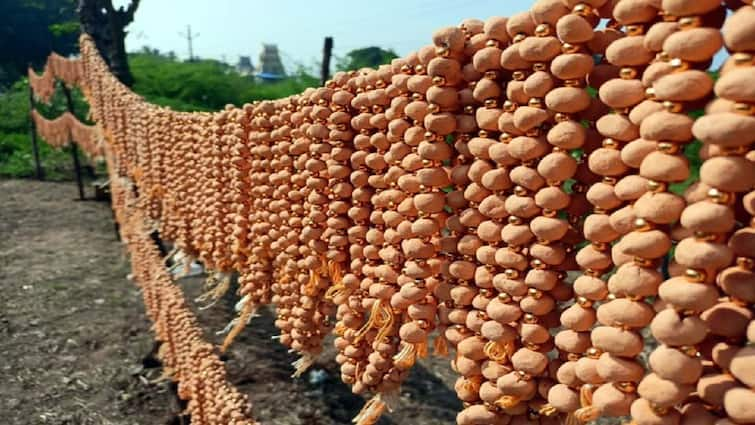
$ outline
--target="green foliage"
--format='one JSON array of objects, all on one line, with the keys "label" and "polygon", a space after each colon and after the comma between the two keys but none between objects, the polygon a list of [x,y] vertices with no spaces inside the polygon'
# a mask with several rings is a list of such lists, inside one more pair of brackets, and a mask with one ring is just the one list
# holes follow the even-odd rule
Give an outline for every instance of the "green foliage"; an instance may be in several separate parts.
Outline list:
[{"label": "green foliage", "polygon": [[[29,129],[29,93],[28,80],[23,78],[12,85],[8,91],[0,95],[0,114],[3,118],[0,122],[0,177],[29,177],[35,174]],[[62,150],[53,149],[40,138],[39,142],[40,156],[46,178],[53,180],[72,179],[72,170],[70,155],[66,149]],[[59,86],[50,106],[39,103],[35,105],[38,111],[47,118],[55,118],[67,110],[65,99]],[[84,123],[89,107],[78,89],[73,89],[72,96],[77,117]]]},{"label": "green foliage", "polygon": [[240,79],[227,75],[228,71],[227,67],[219,62],[205,60],[193,62],[179,62],[163,56],[152,54],[139,53],[130,56],[130,65],[135,81],[133,87],[134,91],[144,96],[148,101],[160,104],[164,103],[173,103],[168,106],[180,109],[210,110],[222,108],[225,99],[233,98],[238,91]]},{"label": "green foliage", "polygon": [[319,79],[303,73],[300,73],[293,77],[275,82],[258,84],[248,89],[245,93],[246,101],[262,100],[269,99],[276,99],[286,97],[295,94],[300,93],[309,87],[319,86]]},{"label": "green foliage", "polygon": [[[691,143],[687,144],[684,148],[684,156],[688,159],[690,168],[690,176],[683,182],[672,184],[669,186],[669,190],[673,192],[681,195],[690,185],[699,180],[699,171],[702,164],[702,160],[699,153],[702,146],[702,144],[699,140],[695,140]],[[702,117],[705,112],[702,108],[697,110],[690,111],[688,115],[694,119]],[[718,78],[718,72],[712,72],[710,73],[714,80]]]},{"label": "green foliage", "polygon": [[380,65],[390,63],[391,60],[399,57],[393,50],[387,50],[374,46],[364,48],[352,50],[346,54],[346,56],[338,59],[336,67],[340,71],[357,70],[365,67],[376,68]]},{"label": "green foliage", "polygon": [[77,51],[78,28],[76,10],[76,0],[1,0],[0,5],[0,62],[0,88],[6,87],[23,75],[29,62],[38,69],[42,67],[51,51],[55,51],[64,56]]},{"label": "green foliage", "polygon": [[702,145],[700,141],[696,140],[684,147],[684,154],[689,161],[690,169],[690,176],[683,182],[672,184],[669,186],[669,190],[673,192],[681,195],[690,185],[699,180],[699,171],[702,164],[702,160],[699,155],[699,152]]},{"label": "green foliage", "polygon": [[65,22],[52,24],[49,27],[50,32],[56,37],[60,37],[73,34],[76,35],[79,31],[79,21],[69,21]]},{"label": "green foliage", "polygon": [[203,110],[220,110],[227,104],[239,105],[256,100],[282,98],[302,91],[306,88],[317,84],[317,80],[311,76],[301,73],[287,79],[272,83],[255,82],[251,77],[242,76],[230,65],[214,60],[197,60],[189,62],[178,61],[171,57],[146,49],[142,52],[130,55],[130,65],[135,81],[133,89],[148,101],[182,111]]},{"label": "green foliage", "polygon": [[[226,104],[240,105],[254,100],[275,99],[302,92],[305,88],[318,85],[317,79],[302,72],[291,78],[272,83],[260,83],[237,73],[233,67],[218,61],[206,60],[187,62],[178,61],[170,55],[160,55],[158,51],[146,49],[143,53],[130,55],[130,62],[135,81],[134,90],[150,102],[182,111],[213,111],[222,109]],[[0,95],[0,144],[0,177],[29,177],[34,175],[34,167],[29,130],[29,90],[27,78],[22,78]],[[54,150],[40,139],[40,154],[47,179],[72,179],[71,159],[67,150]],[[34,106],[45,117],[54,118],[66,111],[65,99],[59,87],[50,106],[38,103]],[[77,117],[84,123],[88,112],[88,105],[80,92],[74,88],[72,96]]]},{"label": "green foliage", "polygon": [[[0,133],[0,177],[33,177],[35,172],[30,137],[28,133]],[[47,180],[71,180],[73,171],[70,154],[67,149],[53,149],[40,139],[39,149],[42,166]]]},{"label": "green foliage", "polygon": [[28,99],[28,81],[25,79],[14,84],[11,89],[0,96],[0,115],[2,118],[0,121],[0,132],[5,133],[22,132],[28,127],[28,116],[29,112]]}]

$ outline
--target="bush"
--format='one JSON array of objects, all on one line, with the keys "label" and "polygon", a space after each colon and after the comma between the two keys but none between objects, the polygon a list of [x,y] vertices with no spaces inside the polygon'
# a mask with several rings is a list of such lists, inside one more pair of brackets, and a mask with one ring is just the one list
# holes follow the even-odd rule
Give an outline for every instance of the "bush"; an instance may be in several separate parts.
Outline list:
[{"label": "bush", "polygon": [[[260,83],[237,73],[233,67],[218,61],[206,60],[183,62],[152,52],[129,55],[129,60],[135,80],[134,91],[150,102],[180,111],[212,111],[219,110],[229,103],[237,105],[257,100],[282,98],[302,91],[308,87],[318,85],[318,80],[301,72],[294,76],[274,83]],[[0,177],[30,177],[36,175],[29,133],[29,120],[28,79],[22,78],[11,86],[5,93],[0,94],[0,132]],[[54,150],[39,138],[40,154],[46,178],[56,180],[74,178],[69,150]],[[54,118],[66,111],[65,99],[59,87],[50,106],[38,103],[34,106],[45,117]],[[83,122],[87,122],[88,105],[78,89],[73,89],[72,96],[77,117]],[[82,155],[82,162],[87,163],[87,159]]]},{"label": "bush", "polygon": [[145,97],[146,101],[184,111],[213,111],[222,109],[226,104],[242,105],[255,100],[276,99],[299,93],[306,88],[317,84],[318,80],[301,72],[281,81],[270,83],[255,82],[253,78],[241,75],[230,65],[214,60],[202,60],[187,62],[178,61],[171,57],[152,52],[144,52],[128,56],[135,82],[133,88],[135,92]]},{"label": "bush", "polygon": [[[0,133],[0,176],[5,177],[23,178],[36,176],[30,137],[28,133]],[[71,180],[73,173],[72,160],[68,149],[54,149],[39,139],[39,146],[41,162],[46,180]]]},{"label": "bush", "polygon": [[[11,86],[9,90],[0,96],[0,114],[3,118],[0,122],[0,177],[29,177],[34,176],[36,172],[33,159],[33,153],[29,130],[29,90],[27,78],[22,78]],[[73,169],[71,157],[68,149],[58,150],[52,148],[38,137],[39,152],[46,179],[55,180],[69,180],[73,178]],[[39,103],[35,105],[38,111],[47,118],[55,118],[67,110],[64,97],[59,87],[50,105]],[[78,88],[71,91],[77,117],[83,122],[87,122],[85,118],[88,113],[88,106]],[[83,163],[87,162],[86,158],[82,158]]]}]

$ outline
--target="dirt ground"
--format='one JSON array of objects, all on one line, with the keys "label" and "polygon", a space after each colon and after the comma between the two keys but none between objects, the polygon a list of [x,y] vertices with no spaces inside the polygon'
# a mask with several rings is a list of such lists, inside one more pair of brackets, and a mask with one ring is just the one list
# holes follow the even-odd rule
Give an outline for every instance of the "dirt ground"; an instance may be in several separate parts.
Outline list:
[{"label": "dirt ground", "polygon": [[[116,240],[109,204],[90,201],[75,201],[77,194],[73,183],[54,183],[23,180],[0,180],[0,357],[0,424],[33,424],[85,425],[94,424],[188,424],[190,420],[182,415],[172,384],[161,379],[161,370],[149,354],[154,349],[149,320],[145,317],[139,292],[126,278],[130,268],[122,245]],[[225,357],[229,379],[252,399],[254,417],[264,424],[303,425],[349,424],[364,402],[339,381],[332,348],[301,378],[294,381],[290,364],[296,358],[270,337],[276,334],[271,312],[264,309],[233,345]],[[448,359],[432,359],[416,366],[402,390],[400,400],[379,424],[452,424],[461,405],[453,390],[454,373],[447,367]],[[210,341],[221,342],[222,336],[215,335],[232,317],[233,299],[229,296],[225,302],[197,313]],[[197,297],[203,277],[180,280],[188,299]]]}]

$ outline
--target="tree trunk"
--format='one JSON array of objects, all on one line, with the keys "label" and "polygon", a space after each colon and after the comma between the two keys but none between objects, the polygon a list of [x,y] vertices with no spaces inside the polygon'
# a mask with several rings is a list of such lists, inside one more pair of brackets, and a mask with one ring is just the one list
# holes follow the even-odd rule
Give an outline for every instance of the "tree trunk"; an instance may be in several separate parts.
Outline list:
[{"label": "tree trunk", "polygon": [[126,28],[133,20],[134,14],[139,4],[139,0],[133,0],[126,10],[122,7],[116,10],[112,4],[112,0],[79,0],[78,10],[82,32],[88,33],[93,38],[100,53],[108,65],[112,73],[123,83],[128,86],[132,86],[133,80],[128,63],[125,47]]}]

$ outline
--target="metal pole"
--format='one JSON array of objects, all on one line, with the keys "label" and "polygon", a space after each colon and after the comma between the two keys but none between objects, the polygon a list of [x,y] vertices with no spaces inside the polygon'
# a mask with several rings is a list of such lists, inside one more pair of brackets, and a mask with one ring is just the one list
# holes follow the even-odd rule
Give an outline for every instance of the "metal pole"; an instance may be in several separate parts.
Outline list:
[{"label": "metal pole", "polygon": [[35,175],[38,180],[44,180],[44,171],[41,165],[40,158],[37,136],[36,126],[31,114],[34,109],[34,99],[33,90],[30,83],[29,88],[29,110],[30,130],[30,134],[34,159],[35,163]]},{"label": "metal pole", "polygon": [[[78,187],[79,195],[79,200],[85,200],[84,186],[81,171],[81,169],[76,141],[72,141],[70,145],[71,154],[73,160],[74,170]],[[70,113],[75,115],[74,112],[74,108],[70,90],[65,84],[61,83],[62,88],[66,99],[67,108]]]},{"label": "metal pole", "polygon": [[192,33],[191,30],[191,26],[187,24],[187,31],[188,32],[184,33],[179,32],[179,35],[187,39],[188,43],[189,55],[189,62],[192,62],[194,60],[193,47],[193,40],[199,36],[201,34],[197,33]]},{"label": "metal pole", "polygon": [[190,25],[187,25],[187,33],[189,52],[189,60],[193,62],[194,57],[193,52],[193,43],[191,29]]},{"label": "metal pole", "polygon": [[324,41],[323,56],[321,71],[321,85],[325,85],[328,80],[330,76],[330,62],[332,54],[333,42],[333,37],[325,37]]}]

